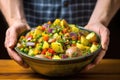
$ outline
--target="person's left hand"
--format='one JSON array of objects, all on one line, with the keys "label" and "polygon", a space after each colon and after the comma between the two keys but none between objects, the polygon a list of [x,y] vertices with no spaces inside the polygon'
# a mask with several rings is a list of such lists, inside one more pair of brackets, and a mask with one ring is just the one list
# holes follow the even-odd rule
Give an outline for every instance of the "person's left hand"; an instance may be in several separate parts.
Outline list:
[{"label": "person's left hand", "polygon": [[103,24],[99,23],[94,23],[96,24],[89,24],[85,26],[85,28],[91,30],[95,32],[101,37],[101,41],[102,49],[101,51],[97,56],[93,62],[93,63],[88,64],[84,69],[83,71],[86,71],[92,68],[99,63],[100,63],[100,62],[104,56],[108,48],[109,42],[109,37],[110,33],[107,27],[106,28]]}]

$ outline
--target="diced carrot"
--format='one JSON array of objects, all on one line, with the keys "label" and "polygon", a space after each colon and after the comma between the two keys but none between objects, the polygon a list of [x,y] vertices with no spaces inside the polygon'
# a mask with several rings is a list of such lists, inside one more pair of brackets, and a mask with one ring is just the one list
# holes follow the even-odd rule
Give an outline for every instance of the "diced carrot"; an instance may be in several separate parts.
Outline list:
[{"label": "diced carrot", "polygon": [[63,34],[67,33],[67,28],[65,28],[62,30]]},{"label": "diced carrot", "polygon": [[48,41],[49,37],[48,33],[47,35],[46,33],[43,37],[43,38],[44,41]]},{"label": "diced carrot", "polygon": [[51,23],[51,21],[46,22],[50,25]]}]

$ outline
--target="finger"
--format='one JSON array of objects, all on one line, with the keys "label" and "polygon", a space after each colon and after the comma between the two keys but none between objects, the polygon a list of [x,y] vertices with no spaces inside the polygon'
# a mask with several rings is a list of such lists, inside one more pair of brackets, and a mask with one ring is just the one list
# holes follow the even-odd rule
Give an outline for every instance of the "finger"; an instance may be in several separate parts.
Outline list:
[{"label": "finger", "polygon": [[91,68],[95,67],[95,65],[99,64],[102,59],[104,56],[106,52],[106,50],[102,49],[101,51],[97,56],[94,61],[86,66],[83,70],[84,71],[90,70]]},{"label": "finger", "polygon": [[22,59],[15,51],[9,48],[7,48],[9,56],[14,60],[20,65],[24,67],[24,68],[28,68],[29,67]]},{"label": "finger", "polygon": [[108,29],[102,29],[104,30],[100,31],[101,35],[101,40],[102,48],[106,50],[108,49],[109,41],[109,37],[110,33]]},{"label": "finger", "polygon": [[10,41],[8,45],[11,49],[12,48],[16,45],[17,41],[17,34],[18,36],[17,32],[14,31],[16,30],[12,30],[12,31],[9,35],[9,41]]},{"label": "finger", "polygon": [[93,63],[96,65],[96,64],[100,63],[100,62],[103,58],[105,56],[106,50],[102,49],[101,51],[97,56]]},{"label": "finger", "polygon": [[82,71],[87,71],[93,68],[94,66],[95,68],[95,65],[91,63],[92,64],[88,64]]},{"label": "finger", "polygon": [[[17,41],[17,34],[14,30],[10,29],[8,29],[6,33],[5,42],[5,46],[6,48],[9,47],[13,48],[15,45]],[[11,30],[11,31],[10,32],[10,30]]]},{"label": "finger", "polygon": [[[16,61],[16,62],[24,67],[28,67],[29,66],[25,64],[21,58],[13,49],[17,41],[17,39],[16,41],[17,37],[16,32],[11,29],[10,29],[8,29],[6,33],[5,44],[5,46],[7,49],[9,56]],[[10,30],[11,30],[11,34],[10,31]]]},{"label": "finger", "polygon": [[9,28],[6,32],[5,43],[4,42],[6,49],[10,41],[8,40],[10,39],[9,36],[10,35]]}]

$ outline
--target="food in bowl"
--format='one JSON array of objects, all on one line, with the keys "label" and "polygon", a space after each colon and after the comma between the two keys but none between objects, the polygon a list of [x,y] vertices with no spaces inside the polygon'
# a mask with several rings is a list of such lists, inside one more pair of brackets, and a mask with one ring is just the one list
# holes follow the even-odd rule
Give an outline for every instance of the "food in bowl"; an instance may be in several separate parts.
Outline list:
[{"label": "food in bowl", "polygon": [[56,60],[72,58],[83,56],[87,56],[85,55],[91,54],[97,50],[99,49],[100,45],[100,40],[98,38],[97,34],[94,32],[86,30],[74,24],[68,24],[64,19],[60,20],[61,19],[56,19],[53,23],[49,21],[50,22],[45,23],[42,25],[37,26],[37,27],[30,30],[30,31],[23,35],[21,35],[17,43],[17,46],[16,46],[20,51],[29,56],[40,58],[49,59],[58,59]]},{"label": "food in bowl", "polygon": [[42,25],[40,25],[33,29],[23,32],[18,39],[17,45],[16,45],[15,49],[22,58],[34,71],[43,75],[52,77],[57,76],[57,77],[73,75],[78,73],[87,65],[92,62],[99,53],[101,51],[100,38],[96,33],[85,29],[81,27],[74,24],[69,24],[64,20],[56,19],[53,23],[49,21],[50,22],[45,23]]}]

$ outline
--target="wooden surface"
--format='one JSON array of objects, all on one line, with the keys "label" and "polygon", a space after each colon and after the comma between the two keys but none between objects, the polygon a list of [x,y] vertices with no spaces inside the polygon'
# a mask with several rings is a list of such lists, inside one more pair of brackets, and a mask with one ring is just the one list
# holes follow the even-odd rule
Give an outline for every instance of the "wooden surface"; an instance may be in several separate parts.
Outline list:
[{"label": "wooden surface", "polygon": [[58,77],[49,77],[43,76],[34,72],[29,68],[30,69],[25,69],[20,66],[12,60],[2,60],[4,59],[0,60],[0,79],[2,80],[6,79],[19,80],[27,80],[25,79],[32,80],[50,80],[48,79],[57,80],[120,80],[120,59],[106,59],[102,60],[100,64],[97,65],[97,66],[90,70],[86,72],[83,72],[73,76],[63,77],[62,78]]}]

